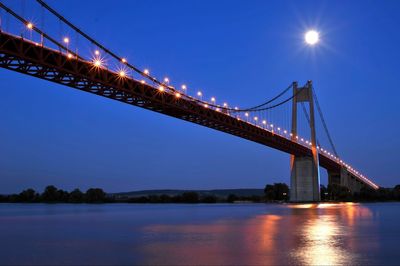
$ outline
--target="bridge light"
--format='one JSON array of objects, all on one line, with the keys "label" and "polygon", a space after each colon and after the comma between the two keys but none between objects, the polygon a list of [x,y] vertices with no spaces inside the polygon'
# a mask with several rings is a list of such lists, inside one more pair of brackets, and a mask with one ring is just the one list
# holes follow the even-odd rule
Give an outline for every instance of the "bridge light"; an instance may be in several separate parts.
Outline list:
[{"label": "bridge light", "polygon": [[176,95],[175,96],[178,98],[182,97],[180,96],[182,95],[178,92],[174,94]]},{"label": "bridge light", "polygon": [[100,59],[95,59],[93,63],[95,65],[93,66],[100,67],[101,67],[102,63]]},{"label": "bridge light", "polygon": [[145,80],[141,80],[141,83],[144,84],[146,83]]},{"label": "bridge light", "polygon": [[217,107],[216,110],[218,112],[220,112],[220,108]]},{"label": "bridge light", "polygon": [[184,89],[184,92],[187,88],[187,87],[184,83],[181,87],[183,91]]},{"label": "bridge light", "polygon": [[215,97],[211,97],[211,102],[215,103],[216,100]]},{"label": "bridge light", "polygon": [[71,40],[67,37],[66,36],[63,40],[64,43],[68,44],[70,41]]},{"label": "bridge light", "polygon": [[200,91],[198,91],[197,94],[197,96],[201,97],[202,96],[202,92]]},{"label": "bridge light", "polygon": [[70,60],[73,56],[71,53],[68,53],[67,56]]},{"label": "bridge light", "polygon": [[245,115],[247,118],[249,115],[249,113],[246,112]]},{"label": "bridge light", "polygon": [[239,110],[239,108],[238,107],[234,107],[235,110]]},{"label": "bridge light", "polygon": [[279,127],[276,129],[279,131],[282,129]]},{"label": "bridge light", "polygon": [[169,81],[170,81],[168,77],[165,77],[164,80],[165,83],[169,83]]},{"label": "bridge light", "polygon": [[255,119],[253,120],[258,121],[258,117],[257,116],[253,118]]},{"label": "bridge light", "polygon": [[208,104],[204,104],[204,107],[207,108],[208,108]]},{"label": "bridge light", "polygon": [[266,120],[264,120],[263,119],[262,124],[266,125]]},{"label": "bridge light", "polygon": [[224,107],[227,107],[228,105],[225,101],[223,104]]},{"label": "bridge light", "polygon": [[149,70],[148,69],[144,69],[143,73],[146,75],[149,75]]},{"label": "bridge light", "polygon": [[120,71],[119,72],[119,76],[121,77],[125,77],[126,76],[126,72],[122,70]]},{"label": "bridge light", "polygon": [[34,25],[30,22],[26,24],[26,27],[29,29],[33,29]]},{"label": "bridge light", "polygon": [[123,59],[122,57],[121,62],[125,64],[126,62],[127,64],[127,61],[124,57]]},{"label": "bridge light", "polygon": [[99,50],[95,50],[95,52],[94,52],[96,56],[100,55],[100,51]]},{"label": "bridge light", "polygon": [[272,124],[269,126],[272,128],[275,126]]},{"label": "bridge light", "polygon": [[305,139],[301,138],[301,141],[304,142],[304,140]]},{"label": "bridge light", "polygon": [[164,86],[160,85],[158,88],[159,91],[163,92],[165,90]]}]

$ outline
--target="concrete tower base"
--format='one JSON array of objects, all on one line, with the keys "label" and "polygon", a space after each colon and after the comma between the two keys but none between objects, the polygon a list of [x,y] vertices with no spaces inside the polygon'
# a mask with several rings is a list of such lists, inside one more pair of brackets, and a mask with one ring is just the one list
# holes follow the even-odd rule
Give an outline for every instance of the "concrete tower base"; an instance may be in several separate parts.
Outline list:
[{"label": "concrete tower base", "polygon": [[291,172],[291,180],[290,201],[295,202],[315,202],[320,201],[320,192],[319,183],[318,176],[319,178],[318,169],[314,166],[313,158],[309,157],[294,157],[294,155],[292,159]]},{"label": "concrete tower base", "polygon": [[344,187],[346,187],[353,193],[359,193],[362,187],[364,186],[363,183],[348,171],[344,168],[341,168],[340,172],[338,172],[328,171],[328,180],[329,184],[335,184],[340,185]]}]

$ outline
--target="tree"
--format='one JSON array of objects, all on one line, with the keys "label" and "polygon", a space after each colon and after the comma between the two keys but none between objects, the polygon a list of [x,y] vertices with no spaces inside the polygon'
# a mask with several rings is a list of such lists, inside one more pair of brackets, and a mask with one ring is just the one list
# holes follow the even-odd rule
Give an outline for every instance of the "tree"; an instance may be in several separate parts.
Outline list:
[{"label": "tree", "polygon": [[198,203],[199,201],[199,197],[198,193],[191,191],[190,192],[186,192],[182,193],[182,202],[187,203]]},{"label": "tree", "polygon": [[346,187],[336,184],[329,184],[327,189],[329,196],[330,199],[336,201],[348,201],[352,200],[352,194],[350,190]]},{"label": "tree", "polygon": [[268,201],[270,201],[275,200],[275,196],[274,187],[273,185],[267,184],[264,190],[265,196]]},{"label": "tree", "polygon": [[264,190],[266,200],[271,201],[277,200],[278,201],[287,201],[289,197],[289,190],[288,186],[284,183],[274,183],[274,185],[267,184]]},{"label": "tree", "polygon": [[73,190],[69,195],[69,199],[68,201],[72,203],[80,203],[84,201],[84,193],[83,193],[77,188]]},{"label": "tree", "polygon": [[91,188],[86,191],[86,201],[89,203],[102,203],[106,201],[106,193],[100,188]]},{"label": "tree", "polygon": [[217,197],[213,195],[206,195],[208,196],[204,196],[202,199],[202,202],[205,203],[216,203],[217,201]]},{"label": "tree", "polygon": [[276,200],[283,201],[287,201],[289,197],[289,190],[288,186],[284,183],[275,183],[274,186]]},{"label": "tree", "polygon": [[396,185],[393,189],[393,194],[394,200],[400,200],[400,185]]},{"label": "tree", "polygon": [[38,199],[38,193],[36,193],[34,189],[28,188],[30,189],[23,190],[18,196],[18,201],[25,202],[36,202]]},{"label": "tree", "polygon": [[238,200],[239,198],[234,194],[229,194],[227,198],[227,202],[232,203]]},{"label": "tree", "polygon": [[41,197],[44,202],[54,202],[59,201],[59,193],[56,187],[52,185],[46,187],[44,192],[42,193]]},{"label": "tree", "polygon": [[329,199],[328,196],[328,192],[327,188],[323,185],[320,185],[320,189],[321,201],[324,201]]}]

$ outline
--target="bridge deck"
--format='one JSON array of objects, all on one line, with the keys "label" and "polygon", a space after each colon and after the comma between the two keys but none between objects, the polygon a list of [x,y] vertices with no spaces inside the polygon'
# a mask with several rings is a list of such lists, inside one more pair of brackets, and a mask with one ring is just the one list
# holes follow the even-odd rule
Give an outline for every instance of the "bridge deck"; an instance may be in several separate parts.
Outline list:
[{"label": "bridge deck", "polygon": [[[234,116],[205,107],[185,96],[179,97],[167,92],[161,92],[155,87],[130,78],[121,78],[115,73],[105,68],[95,68],[91,62],[74,58],[69,58],[63,53],[37,44],[22,38],[1,32],[0,37],[0,67],[15,71],[91,93],[116,100],[204,126],[268,146],[287,153],[299,156],[311,156],[311,148],[304,145],[245,121],[239,120]],[[342,164],[338,161],[320,152],[319,158],[321,166],[331,171],[339,172]],[[370,181],[354,173],[357,180],[369,186],[374,187]]]}]

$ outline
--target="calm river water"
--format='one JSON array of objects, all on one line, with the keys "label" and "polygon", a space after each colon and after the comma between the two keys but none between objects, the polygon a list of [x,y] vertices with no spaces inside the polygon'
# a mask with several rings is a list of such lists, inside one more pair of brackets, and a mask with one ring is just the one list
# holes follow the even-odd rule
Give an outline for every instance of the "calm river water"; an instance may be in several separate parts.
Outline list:
[{"label": "calm river water", "polygon": [[184,265],[202,264],[233,265],[285,265],[289,264],[316,265],[349,264],[365,265],[400,264],[400,203],[352,204],[345,204],[295,205],[255,204],[208,204],[189,205],[161,204],[125,204],[79,205],[58,204],[54,205],[38,204],[0,204],[0,264],[119,264]]}]

